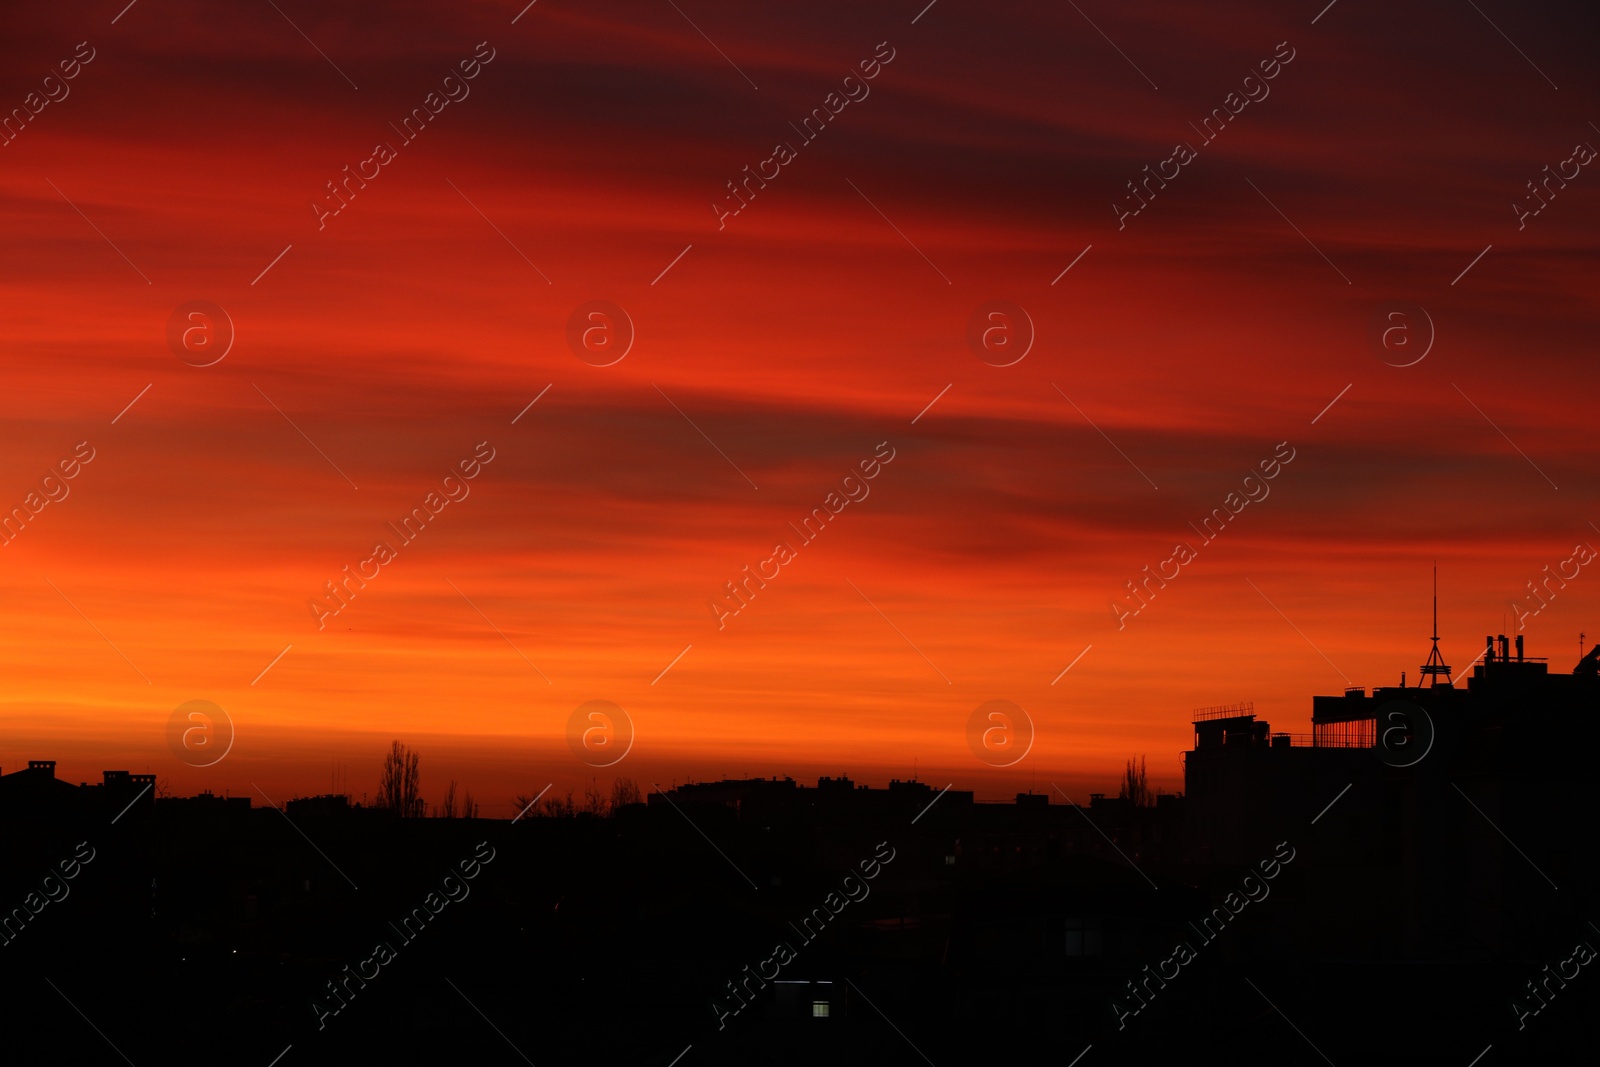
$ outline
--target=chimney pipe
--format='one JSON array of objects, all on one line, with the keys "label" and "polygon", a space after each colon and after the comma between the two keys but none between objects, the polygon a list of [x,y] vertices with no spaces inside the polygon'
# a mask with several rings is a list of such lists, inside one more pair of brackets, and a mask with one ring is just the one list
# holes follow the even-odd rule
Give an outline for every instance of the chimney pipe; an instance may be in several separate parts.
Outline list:
[{"label": "chimney pipe", "polygon": [[1510,643],[1508,637],[1503,634],[1499,634],[1498,640],[1500,651],[1500,656],[1503,661],[1509,662],[1510,658]]},{"label": "chimney pipe", "polygon": [[1486,635],[1485,663],[1491,663],[1494,659],[1494,640],[1492,635]]},{"label": "chimney pipe", "polygon": [[1524,658],[1524,635],[1518,634],[1515,639],[1517,658],[1517,662],[1523,662]]}]

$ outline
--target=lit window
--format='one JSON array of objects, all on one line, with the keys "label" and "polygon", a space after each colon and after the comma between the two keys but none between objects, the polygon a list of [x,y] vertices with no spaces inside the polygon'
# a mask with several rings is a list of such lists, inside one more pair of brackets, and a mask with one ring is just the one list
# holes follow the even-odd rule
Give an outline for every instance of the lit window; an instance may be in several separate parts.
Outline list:
[{"label": "lit window", "polygon": [[829,1002],[824,1000],[817,1000],[812,1002],[812,1017],[817,1018],[822,1018],[829,1017]]},{"label": "lit window", "polygon": [[953,855],[946,855],[944,858],[944,862],[946,866],[954,866],[957,858]]}]

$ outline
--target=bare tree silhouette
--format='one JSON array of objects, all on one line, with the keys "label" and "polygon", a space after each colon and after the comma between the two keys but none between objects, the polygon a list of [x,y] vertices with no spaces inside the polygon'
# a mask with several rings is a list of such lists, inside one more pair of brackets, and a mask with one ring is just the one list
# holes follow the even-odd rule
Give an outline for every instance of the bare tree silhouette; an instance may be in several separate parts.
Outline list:
[{"label": "bare tree silhouette", "polygon": [[541,794],[518,794],[513,797],[512,802],[518,812],[525,812],[528,817],[565,818],[575,815],[579,809],[569,789],[564,800],[550,792],[547,786],[543,799],[535,802]]},{"label": "bare tree silhouette", "polygon": [[1145,758],[1141,756],[1136,765],[1134,760],[1130,758],[1127,762],[1121,787],[1119,793],[1119,799],[1128,799],[1134,807],[1149,807],[1154,805],[1155,801],[1154,795],[1148,786],[1145,767]]},{"label": "bare tree silhouette", "polygon": [[436,818],[452,819],[457,817],[456,798],[457,782],[451,779],[443,803],[435,808],[434,814]]},{"label": "bare tree silhouette", "polygon": [[613,814],[624,805],[643,803],[643,797],[641,791],[630,777],[614,778],[610,798],[610,809]]},{"label": "bare tree silhouette", "polygon": [[586,788],[583,805],[581,809],[583,813],[599,817],[605,815],[607,810],[607,799],[599,790],[595,781],[592,777],[590,785]]},{"label": "bare tree silhouette", "polygon": [[378,794],[378,806],[389,810],[401,817],[418,817],[424,814],[424,803],[419,795],[419,755],[396,739],[384,760]]},{"label": "bare tree silhouette", "polygon": [[[624,777],[613,780],[609,795],[601,791],[593,778],[585,789],[581,801],[569,789],[563,797],[550,791],[535,803],[535,794],[519,794],[513,797],[512,803],[516,810],[531,817],[548,818],[574,818],[580,815],[599,817],[614,815],[622,806],[644,803],[644,795],[631,778]],[[473,817],[468,812],[462,811],[463,817]]]}]

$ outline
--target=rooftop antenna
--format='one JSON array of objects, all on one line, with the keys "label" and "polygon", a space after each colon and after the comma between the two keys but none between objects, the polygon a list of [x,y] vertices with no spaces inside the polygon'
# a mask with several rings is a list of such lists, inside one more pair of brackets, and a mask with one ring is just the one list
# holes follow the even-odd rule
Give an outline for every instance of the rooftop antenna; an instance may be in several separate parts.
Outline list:
[{"label": "rooftop antenna", "polygon": [[1432,647],[1426,663],[1420,667],[1419,688],[1422,684],[1422,677],[1432,677],[1431,687],[1454,687],[1451,678],[1451,669],[1444,662],[1438,646],[1439,639],[1437,621],[1437,567],[1436,562],[1433,569],[1433,622]]}]

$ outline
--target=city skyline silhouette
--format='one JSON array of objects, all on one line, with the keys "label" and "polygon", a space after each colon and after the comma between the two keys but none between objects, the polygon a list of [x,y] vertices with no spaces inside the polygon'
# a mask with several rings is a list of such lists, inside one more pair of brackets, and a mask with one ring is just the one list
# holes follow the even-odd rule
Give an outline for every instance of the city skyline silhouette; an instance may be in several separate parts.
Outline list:
[{"label": "city skyline silhouette", "polygon": [[1593,392],[1600,73],[1588,54],[1600,13],[1579,4],[1174,3],[659,3],[113,0],[17,9],[0,16],[0,285],[0,963],[7,1056],[20,1063],[496,1064],[1103,1063],[1534,1063],[1578,1058],[1600,990],[1600,872],[1588,834],[1600,698],[1600,449],[1580,407]]}]

